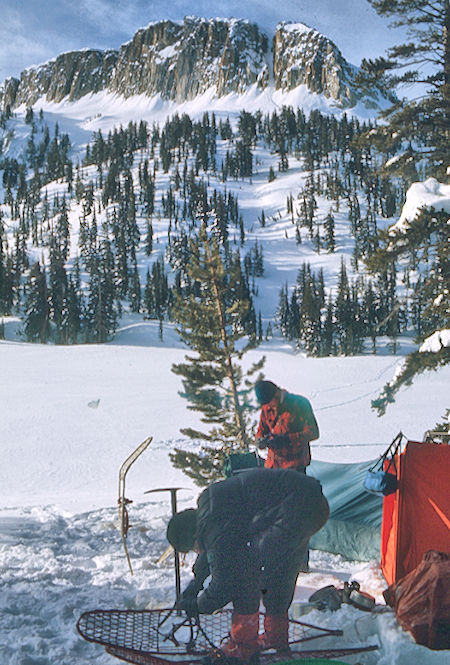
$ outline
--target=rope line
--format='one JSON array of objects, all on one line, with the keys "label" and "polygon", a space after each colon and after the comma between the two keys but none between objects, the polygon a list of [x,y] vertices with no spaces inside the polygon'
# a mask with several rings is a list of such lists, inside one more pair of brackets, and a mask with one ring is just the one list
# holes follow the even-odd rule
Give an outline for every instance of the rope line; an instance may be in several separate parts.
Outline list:
[{"label": "rope line", "polygon": [[355,447],[365,447],[382,446],[386,446],[386,442],[380,442],[376,443],[353,443],[345,444],[341,443],[337,444],[318,444],[310,443],[312,448],[324,448]]}]

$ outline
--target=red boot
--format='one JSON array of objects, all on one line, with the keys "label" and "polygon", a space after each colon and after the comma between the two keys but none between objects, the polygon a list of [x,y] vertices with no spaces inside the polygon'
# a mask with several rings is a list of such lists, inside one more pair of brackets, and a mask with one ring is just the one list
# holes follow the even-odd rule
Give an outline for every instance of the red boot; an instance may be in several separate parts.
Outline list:
[{"label": "red boot", "polygon": [[233,612],[230,638],[221,650],[226,656],[237,659],[245,663],[249,663],[251,657],[259,651],[260,647],[258,642],[259,622],[259,613],[244,615]]},{"label": "red boot", "polygon": [[271,648],[279,650],[288,649],[288,631],[289,627],[288,614],[286,613],[278,615],[265,615],[264,622],[264,632],[258,639],[260,649],[269,649]]}]

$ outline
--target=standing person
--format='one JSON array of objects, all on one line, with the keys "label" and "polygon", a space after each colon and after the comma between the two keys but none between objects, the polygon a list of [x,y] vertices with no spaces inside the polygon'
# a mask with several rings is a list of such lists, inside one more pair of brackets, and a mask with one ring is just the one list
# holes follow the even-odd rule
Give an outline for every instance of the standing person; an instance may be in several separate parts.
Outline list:
[{"label": "standing person", "polygon": [[257,399],[262,408],[256,438],[256,443],[260,449],[268,447],[268,453],[265,465],[268,468],[290,468],[304,473],[311,460],[310,441],[317,439],[319,435],[319,429],[310,402],[303,396],[291,394],[270,381],[262,380],[255,383],[255,391]]},{"label": "standing person", "polygon": [[[176,550],[184,552],[194,549],[200,552],[193,567],[194,577],[181,596],[179,606],[192,617],[202,613],[210,614],[232,601],[233,605],[232,624],[230,638],[223,648],[223,652],[246,663],[262,648],[285,648],[288,644],[288,610],[293,598],[297,578],[310,537],[324,525],[329,515],[328,503],[317,480],[288,469],[253,469],[212,484],[200,494],[197,510],[190,509],[176,514],[168,523],[167,538]],[[266,610],[263,635],[259,636],[259,607],[261,596]],[[210,574],[212,579],[202,592],[204,582]]]}]

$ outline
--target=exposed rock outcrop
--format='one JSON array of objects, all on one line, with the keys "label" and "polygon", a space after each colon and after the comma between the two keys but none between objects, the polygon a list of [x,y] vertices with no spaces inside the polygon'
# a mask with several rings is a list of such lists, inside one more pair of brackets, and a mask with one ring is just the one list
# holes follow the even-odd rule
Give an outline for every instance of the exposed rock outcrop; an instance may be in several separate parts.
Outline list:
[{"label": "exposed rock outcrop", "polygon": [[298,23],[283,23],[278,26],[273,40],[272,59],[268,53],[268,38],[256,25],[245,20],[186,17],[183,22],[165,21],[155,22],[137,31],[133,38],[117,51],[87,50],[62,54],[52,61],[24,70],[19,79],[9,78],[0,88],[0,109],[22,105],[32,106],[40,98],[58,102],[64,99],[74,101],[88,94],[105,90],[127,98],[136,95],[159,96],[180,103],[194,98],[213,87],[218,97],[231,93],[243,93],[255,83],[260,89],[272,85],[277,89],[288,91],[302,84],[312,91],[323,95],[346,107],[354,105],[357,99],[351,83],[355,68],[347,63],[337,47],[328,39],[316,31]]},{"label": "exposed rock outcrop", "polygon": [[22,104],[31,106],[39,99],[44,96],[49,100],[59,102],[66,98],[71,101],[79,99],[85,95],[91,93],[99,92],[107,87],[118,56],[117,51],[85,50],[65,53],[55,59],[41,65],[26,69],[22,72],[19,80],[12,78],[8,79],[0,89],[0,99],[1,107],[5,108],[7,104],[16,107]]},{"label": "exposed rock outcrop", "polygon": [[281,23],[277,28],[273,44],[274,61],[273,66],[276,89],[290,90],[302,84],[313,92],[319,93],[340,103],[344,106],[353,106],[356,102],[356,96],[350,85],[356,69],[348,64],[335,44],[318,32],[302,24],[288,23]]},{"label": "exposed rock outcrop", "polygon": [[163,98],[181,102],[191,99],[215,85],[218,97],[233,92],[243,93],[250,85],[256,82],[263,67],[268,41],[256,25],[242,20],[209,20],[187,17],[182,24],[166,21],[153,24],[137,32],[129,43],[121,47],[116,67],[109,86],[111,90],[127,97],[138,94],[154,95],[159,93]]}]

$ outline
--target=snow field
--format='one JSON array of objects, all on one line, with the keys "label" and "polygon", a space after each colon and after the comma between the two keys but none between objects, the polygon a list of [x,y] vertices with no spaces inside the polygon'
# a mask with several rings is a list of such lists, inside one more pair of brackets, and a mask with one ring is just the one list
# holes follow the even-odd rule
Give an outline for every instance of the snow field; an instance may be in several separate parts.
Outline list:
[{"label": "snow field", "polygon": [[[187,488],[178,493],[178,509],[193,506],[200,490],[168,463],[168,452],[178,443],[185,445],[178,427],[200,425],[178,393],[180,380],[170,372],[171,363],[180,361],[184,354],[169,327],[162,347],[156,324],[131,322],[120,331],[115,344],[62,347],[0,342],[0,402],[3,408],[0,423],[0,663],[7,665],[78,665],[86,661],[102,665],[115,662],[102,648],[83,641],[75,631],[76,620],[84,610],[99,608],[135,608],[172,606],[174,598],[174,574],[170,558],[161,566],[155,563],[167,546],[165,531],[170,514],[170,493],[144,495],[146,490],[172,486]],[[293,354],[288,345],[272,345],[249,354],[249,364],[264,351],[267,355],[266,376],[311,398],[322,433],[313,447],[314,458],[332,461],[375,459],[401,428],[411,439],[418,439],[445,411],[449,370],[419,377],[412,387],[401,392],[382,420],[370,412],[370,399],[377,394],[397,359],[390,356],[314,359]],[[379,651],[345,659],[362,665],[445,665],[448,653],[432,652],[414,644],[411,637],[400,629],[392,613],[371,616],[345,605],[336,612],[311,612],[303,620],[344,630],[344,638],[321,639],[323,646],[381,643]],[[345,580],[355,579],[381,603],[385,584],[375,563],[348,562],[327,553],[311,552],[311,574],[299,576],[294,605],[307,599],[312,592],[331,583],[341,588]],[[116,502],[119,465],[148,434],[155,439],[128,474],[126,496],[134,501],[129,508],[131,525],[128,541],[135,576],[129,573],[119,534]],[[187,558],[182,568],[182,586],[188,582],[193,559]]]}]

